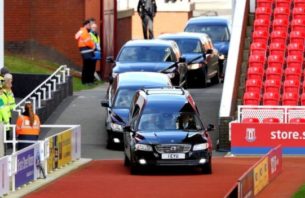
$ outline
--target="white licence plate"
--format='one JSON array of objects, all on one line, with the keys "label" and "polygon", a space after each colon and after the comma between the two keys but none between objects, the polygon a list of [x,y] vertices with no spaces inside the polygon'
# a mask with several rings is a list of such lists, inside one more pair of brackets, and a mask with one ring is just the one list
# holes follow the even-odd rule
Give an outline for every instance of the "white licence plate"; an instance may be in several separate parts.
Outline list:
[{"label": "white licence plate", "polygon": [[161,158],[164,159],[185,159],[185,154],[181,153],[165,153],[167,154],[162,154]]}]

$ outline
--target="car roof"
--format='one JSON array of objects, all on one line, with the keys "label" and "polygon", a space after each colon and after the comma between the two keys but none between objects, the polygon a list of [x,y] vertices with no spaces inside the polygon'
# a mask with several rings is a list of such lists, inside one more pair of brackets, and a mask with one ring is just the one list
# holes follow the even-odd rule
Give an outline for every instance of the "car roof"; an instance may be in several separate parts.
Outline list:
[{"label": "car roof", "polygon": [[202,33],[188,32],[180,32],[178,33],[169,33],[163,34],[160,36],[158,37],[161,39],[171,39],[171,38],[173,39],[178,38],[176,39],[181,38],[190,38],[197,39],[205,41],[210,38],[206,33]]},{"label": "car roof", "polygon": [[126,87],[124,88],[133,87],[165,87],[172,86],[171,82],[169,78],[166,74],[154,72],[126,72],[120,74],[116,77],[118,80],[118,87]]},{"label": "car roof", "polygon": [[131,40],[124,44],[126,45],[123,46],[144,46],[142,45],[149,46],[173,46],[174,44],[174,42],[173,41],[169,41],[158,39],[154,39],[150,40]]},{"label": "car roof", "polygon": [[230,23],[228,19],[221,17],[217,16],[217,17],[206,16],[202,16],[200,17],[195,17],[190,19],[187,23],[188,24],[202,23],[207,24],[214,24],[225,25],[229,25],[229,23]]}]

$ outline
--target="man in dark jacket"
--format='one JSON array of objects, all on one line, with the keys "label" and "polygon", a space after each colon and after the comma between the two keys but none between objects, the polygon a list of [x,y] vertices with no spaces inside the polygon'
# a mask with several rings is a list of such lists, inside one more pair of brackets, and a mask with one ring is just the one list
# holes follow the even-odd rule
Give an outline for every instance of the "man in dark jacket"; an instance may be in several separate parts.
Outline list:
[{"label": "man in dark jacket", "polygon": [[[137,8],[137,11],[142,20],[142,24],[144,39],[152,39],[154,38],[153,31],[153,18],[154,18],[157,11],[157,6],[155,0],[139,0]],[[149,32],[149,36],[147,36],[147,31]]]}]

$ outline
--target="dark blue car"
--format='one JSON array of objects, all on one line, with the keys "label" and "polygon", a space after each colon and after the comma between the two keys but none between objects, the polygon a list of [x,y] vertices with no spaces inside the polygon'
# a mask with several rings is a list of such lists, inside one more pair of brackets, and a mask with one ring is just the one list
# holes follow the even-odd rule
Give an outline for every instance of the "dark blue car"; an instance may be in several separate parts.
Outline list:
[{"label": "dark blue car", "polygon": [[218,51],[214,48],[213,43],[211,39],[207,34],[201,33],[179,32],[181,33],[164,34],[159,37],[159,39],[172,40],[176,42],[183,56],[186,60],[188,70],[187,75],[187,84],[195,86],[206,87],[207,83],[210,82],[213,84],[217,84],[219,81],[219,72],[220,64],[224,63],[219,58]]},{"label": "dark blue car", "polygon": [[215,17],[201,16],[203,17],[198,17],[192,18],[188,21],[184,30],[186,32],[195,32],[204,33],[208,34],[211,38],[214,44],[215,48],[219,51],[221,57],[222,54],[225,61],[226,59],[228,54],[228,50],[230,41],[230,22],[228,19],[220,17]]},{"label": "dark blue car", "polygon": [[149,88],[159,88],[172,87],[171,81],[167,75],[159,73],[149,72],[128,72],[117,75],[114,79],[113,83],[109,86],[106,100],[102,102],[102,106],[107,108],[106,119],[105,123],[108,134],[107,148],[117,148],[122,147],[123,139],[123,128],[126,124],[128,119],[129,108],[133,97],[136,91],[140,89]]},{"label": "dark blue car", "polygon": [[176,43],[172,41],[156,40],[134,40],[132,41],[128,41],[121,49],[115,61],[110,57],[106,58],[108,63],[113,63],[112,78],[116,77],[117,74],[126,72],[135,71],[146,71],[153,72],[166,73],[170,78],[173,84],[177,86],[182,85],[185,83],[187,69],[186,66],[185,61],[182,57],[178,47]]},{"label": "dark blue car", "polygon": [[200,119],[198,110],[194,101],[188,91],[181,89],[171,88],[169,89],[156,89],[140,90],[136,92],[130,108],[128,125],[124,129],[124,141],[125,165],[130,166],[132,175],[138,173],[139,169],[152,166],[192,166],[201,168],[202,172],[212,174],[212,143],[208,131],[213,129],[212,124],[205,128]]}]

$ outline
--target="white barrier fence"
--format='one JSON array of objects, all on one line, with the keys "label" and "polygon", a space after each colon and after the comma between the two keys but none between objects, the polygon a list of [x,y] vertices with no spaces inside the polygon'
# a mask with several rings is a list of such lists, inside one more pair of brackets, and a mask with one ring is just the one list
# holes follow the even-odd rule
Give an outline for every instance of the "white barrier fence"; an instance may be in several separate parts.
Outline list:
[{"label": "white barrier fence", "polygon": [[20,114],[24,109],[24,103],[27,101],[32,101],[33,105],[33,109],[35,113],[37,108],[41,108],[41,101],[44,100],[51,99],[52,95],[52,92],[56,91],[58,89],[58,85],[65,83],[70,75],[70,69],[65,65],[61,65],[57,70],[38,86],[29,94],[22,100],[16,105],[15,110],[16,111]]},{"label": "white barrier fence", "polygon": [[257,106],[245,105],[242,105],[238,106],[238,117],[237,122],[241,123],[240,122],[244,119],[247,118],[258,118],[261,123],[263,119],[268,118],[278,118],[280,121],[280,123],[289,123],[290,120],[294,118],[305,118],[305,106]]},{"label": "white barrier fence", "polygon": [[[47,176],[51,172],[70,163],[71,162],[80,159],[81,155],[81,130],[80,125],[42,125],[41,128],[65,128],[63,131],[39,141],[17,141],[14,134],[13,140],[7,140],[4,135],[4,143],[13,143],[13,154],[0,158],[0,197],[30,182],[34,181],[43,176]],[[21,150],[16,151],[16,143],[33,143],[33,144]],[[13,135],[15,132],[15,125],[11,125],[4,127],[3,125],[0,126],[2,135],[7,127],[11,127],[13,130]]]}]

